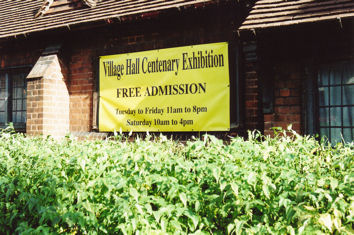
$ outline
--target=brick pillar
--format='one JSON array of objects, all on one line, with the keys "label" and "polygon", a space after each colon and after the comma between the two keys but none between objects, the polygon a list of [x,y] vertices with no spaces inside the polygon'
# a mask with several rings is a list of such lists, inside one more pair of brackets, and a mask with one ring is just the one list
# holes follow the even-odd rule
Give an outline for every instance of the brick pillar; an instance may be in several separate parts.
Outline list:
[{"label": "brick pillar", "polygon": [[263,118],[261,108],[261,96],[259,84],[259,78],[257,60],[257,50],[256,52],[257,47],[255,42],[249,41],[251,42],[245,42],[243,46],[244,59],[245,63],[244,65],[245,79],[245,91],[244,95],[245,109],[245,126],[246,130],[252,130],[256,129],[261,130],[263,129]]},{"label": "brick pillar", "polygon": [[69,133],[69,94],[68,90],[59,60],[57,55],[49,55],[45,56],[41,56],[27,77],[27,116],[26,131],[28,135],[50,135],[54,137],[62,137]]}]

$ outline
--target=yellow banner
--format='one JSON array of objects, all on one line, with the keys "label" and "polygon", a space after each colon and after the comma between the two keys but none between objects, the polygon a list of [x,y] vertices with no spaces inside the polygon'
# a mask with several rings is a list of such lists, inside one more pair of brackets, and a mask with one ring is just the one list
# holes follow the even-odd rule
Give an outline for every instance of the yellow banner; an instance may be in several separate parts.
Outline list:
[{"label": "yellow banner", "polygon": [[230,124],[228,47],[228,43],[214,43],[181,47],[124,54],[104,56],[100,57],[99,72],[100,79],[99,120],[99,131],[105,131],[159,131],[163,132],[186,131],[224,131],[229,130]]}]

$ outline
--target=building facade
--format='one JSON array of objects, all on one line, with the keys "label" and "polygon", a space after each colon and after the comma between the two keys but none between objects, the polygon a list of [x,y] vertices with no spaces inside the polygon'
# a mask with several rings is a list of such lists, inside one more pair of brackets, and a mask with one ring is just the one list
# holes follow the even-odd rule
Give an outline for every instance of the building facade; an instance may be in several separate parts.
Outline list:
[{"label": "building facade", "polygon": [[[11,121],[18,130],[31,135],[41,135],[64,136],[69,133],[100,136],[100,128],[100,70],[100,57],[110,55],[118,55],[155,50],[225,42],[228,46],[229,82],[229,101],[227,107],[228,130],[212,130],[220,136],[245,135],[247,130],[257,129],[271,135],[273,126],[286,128],[290,123],[294,130],[302,134],[320,134],[337,142],[341,136],[348,141],[353,141],[353,28],[354,6],[349,0],[334,5],[331,1],[322,1],[319,6],[311,1],[243,1],[221,1],[203,0],[126,2],[122,1],[100,1],[93,9],[80,0],[55,0],[42,15],[36,14],[43,4],[42,0],[36,1],[0,2],[2,19],[0,33],[0,125],[4,126]],[[210,130],[202,127],[196,130],[171,132],[175,134],[189,135]],[[209,96],[205,103],[213,103]]]},{"label": "building facade", "polygon": [[[101,56],[145,51],[220,42],[227,42],[229,46],[230,73],[231,89],[231,122],[235,129],[239,128],[237,98],[238,88],[236,84],[238,65],[237,59],[240,43],[237,38],[234,28],[241,24],[241,20],[247,7],[235,1],[175,1],[163,2],[147,1],[143,3],[108,1],[99,2],[95,8],[91,8],[78,1],[55,1],[46,13],[36,19],[34,16],[42,4],[41,0],[29,2],[1,2],[4,13],[12,20],[2,25],[0,47],[2,101],[0,122],[3,126],[10,121],[17,127],[30,135],[42,135],[63,136],[69,133],[87,133],[98,132],[99,116],[98,104],[99,100],[99,60]],[[13,6],[23,17],[15,16],[8,9]],[[24,21],[19,24],[17,20]]]},{"label": "building facade", "polygon": [[328,138],[333,144],[344,140],[348,142],[353,141],[354,89],[354,23],[353,19],[354,5],[353,1],[324,1],[318,2],[301,0],[303,1],[257,1],[249,15],[239,29],[245,40],[252,40],[256,42],[255,51],[258,60],[254,62],[258,65],[257,75],[262,101],[262,112],[259,119],[263,118],[263,128],[266,134],[272,133],[270,128],[279,126],[284,128],[291,122],[293,129],[303,134],[310,134]]}]

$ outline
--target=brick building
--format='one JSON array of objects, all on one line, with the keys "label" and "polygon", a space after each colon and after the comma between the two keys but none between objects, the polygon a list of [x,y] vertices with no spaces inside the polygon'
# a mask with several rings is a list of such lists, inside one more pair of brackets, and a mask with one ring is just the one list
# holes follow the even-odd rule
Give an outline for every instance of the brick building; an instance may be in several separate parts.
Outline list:
[{"label": "brick building", "polygon": [[[0,2],[1,15],[0,44],[0,77],[2,93],[0,111],[0,123],[13,122],[16,127],[31,135],[45,135],[62,136],[68,133],[84,133],[97,132],[98,115],[97,110],[98,106],[99,56],[127,53],[157,49],[218,42],[228,42],[232,53],[229,60],[236,64],[236,55],[239,45],[235,28],[239,26],[245,15],[246,6],[235,1],[186,0],[182,1],[102,1],[92,8],[86,6],[82,0],[55,0],[45,13],[35,19],[35,15],[43,4],[42,0],[35,1],[20,1]],[[231,120],[236,123],[238,106],[233,98]],[[236,66],[231,66],[230,71],[233,84],[236,80]],[[230,94],[234,99],[236,91]]]},{"label": "brick building", "polygon": [[353,126],[354,104],[354,2],[349,0],[331,1],[309,1],[305,0],[293,1],[272,1],[262,0],[256,2],[248,16],[239,29],[240,35],[244,41],[254,41],[254,52],[256,56],[253,61],[257,68],[256,74],[251,75],[257,78],[258,90],[262,99],[262,104],[256,120],[263,120],[261,129],[267,134],[271,133],[270,128],[279,126],[284,128],[290,123],[297,132],[304,134],[316,134],[328,137],[331,142],[335,143],[342,139],[353,142],[354,132]]},{"label": "brick building", "polygon": [[[243,135],[247,129],[258,129],[268,134],[270,127],[292,124],[294,129],[301,133],[322,133],[331,136],[331,130],[352,131],[345,139],[353,140],[352,103],[318,105],[318,90],[331,90],[332,84],[320,86],[316,83],[319,72],[327,58],[335,57],[349,62],[353,56],[353,34],[352,27],[354,12],[353,4],[349,1],[336,1],[322,1],[320,10],[311,8],[311,1],[259,1],[254,5],[249,1],[180,0],[166,1],[125,1],[105,0],[98,2],[96,7],[89,7],[81,0],[55,0],[42,15],[34,17],[44,2],[40,0],[34,1],[0,1],[0,126],[12,121],[16,128],[30,135],[42,135],[62,136],[68,133],[99,133],[99,61],[101,56],[220,42],[228,42],[230,93],[230,129],[221,133]],[[320,114],[324,108],[328,111],[340,109],[341,119],[340,126],[323,125],[317,121],[324,118]],[[350,82],[339,89],[352,89],[352,79]],[[307,20],[294,20],[293,14]],[[344,120],[345,114],[349,112],[350,121]],[[251,6],[255,7],[248,15]],[[321,73],[326,73],[326,67]],[[340,87],[337,83],[333,87]],[[330,94],[325,92],[323,96]]]}]

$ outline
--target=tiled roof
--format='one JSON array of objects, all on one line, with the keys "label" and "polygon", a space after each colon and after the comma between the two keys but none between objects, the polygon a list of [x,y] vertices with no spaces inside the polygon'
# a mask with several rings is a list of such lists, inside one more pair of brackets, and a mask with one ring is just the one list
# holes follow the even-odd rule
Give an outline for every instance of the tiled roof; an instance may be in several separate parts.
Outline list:
[{"label": "tiled roof", "polygon": [[304,23],[337,19],[339,20],[348,17],[354,17],[354,0],[278,0],[259,0],[254,5],[250,13],[239,29],[241,30],[245,30],[283,26]]},{"label": "tiled roof", "polygon": [[33,18],[43,3],[43,0],[22,0],[10,1],[0,0],[0,38],[4,38],[13,36],[24,35],[35,32],[64,27],[69,27],[73,25],[102,20],[113,19],[120,19],[136,15],[144,16],[153,12],[174,8],[180,8],[194,6],[201,6],[214,0],[103,0],[97,4],[96,8],[91,8],[85,5],[79,0],[56,0],[47,13],[43,17]]}]

